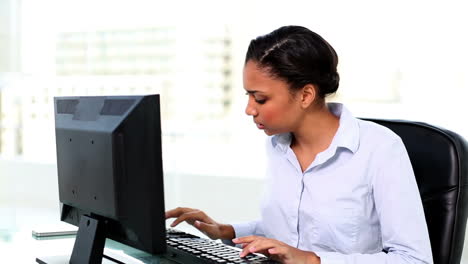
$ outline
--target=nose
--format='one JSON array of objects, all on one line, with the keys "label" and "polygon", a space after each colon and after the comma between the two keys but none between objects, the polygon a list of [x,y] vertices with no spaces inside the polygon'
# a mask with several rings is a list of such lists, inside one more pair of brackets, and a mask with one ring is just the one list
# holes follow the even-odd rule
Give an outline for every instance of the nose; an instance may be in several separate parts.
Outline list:
[{"label": "nose", "polygon": [[258,115],[258,112],[254,105],[252,105],[251,101],[253,101],[249,99],[249,100],[246,107],[245,112],[247,115],[252,116],[254,117]]}]

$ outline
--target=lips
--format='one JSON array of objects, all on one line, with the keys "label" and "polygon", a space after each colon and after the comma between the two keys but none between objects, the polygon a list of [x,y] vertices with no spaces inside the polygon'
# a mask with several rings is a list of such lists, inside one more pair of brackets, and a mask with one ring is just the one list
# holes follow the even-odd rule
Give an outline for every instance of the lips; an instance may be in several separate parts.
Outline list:
[{"label": "lips", "polygon": [[263,124],[256,123],[258,129],[264,129],[265,128]]}]

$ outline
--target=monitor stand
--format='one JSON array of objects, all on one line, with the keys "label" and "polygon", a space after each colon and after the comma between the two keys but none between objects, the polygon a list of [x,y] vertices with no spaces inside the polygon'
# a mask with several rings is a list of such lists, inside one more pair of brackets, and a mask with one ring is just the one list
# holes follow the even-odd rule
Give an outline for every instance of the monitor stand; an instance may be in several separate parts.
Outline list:
[{"label": "monitor stand", "polygon": [[[79,227],[71,256],[59,256],[40,258],[42,259],[37,258],[36,263],[47,264],[70,263],[82,264],[96,264],[105,263],[106,258],[103,255],[105,243],[105,224],[104,220],[99,220],[88,216],[82,215],[80,219]],[[111,264],[116,262],[107,262]]]},{"label": "monitor stand", "polygon": [[[70,257],[69,255],[67,256],[52,256],[36,258],[36,262],[40,264],[69,264],[70,262]],[[115,262],[108,259],[104,256],[101,263],[104,264],[109,264],[124,263],[119,261],[117,262]]]}]

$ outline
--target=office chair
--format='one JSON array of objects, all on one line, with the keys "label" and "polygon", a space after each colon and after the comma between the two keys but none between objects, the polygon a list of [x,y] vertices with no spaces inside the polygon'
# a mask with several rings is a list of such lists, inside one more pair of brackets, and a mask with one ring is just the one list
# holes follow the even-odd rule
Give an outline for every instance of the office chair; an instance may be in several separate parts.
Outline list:
[{"label": "office chair", "polygon": [[392,130],[401,137],[409,154],[422,200],[429,232],[433,255],[434,264],[460,264],[464,243],[468,209],[468,143],[459,135],[451,131],[423,123],[398,120],[364,119],[384,126]]}]

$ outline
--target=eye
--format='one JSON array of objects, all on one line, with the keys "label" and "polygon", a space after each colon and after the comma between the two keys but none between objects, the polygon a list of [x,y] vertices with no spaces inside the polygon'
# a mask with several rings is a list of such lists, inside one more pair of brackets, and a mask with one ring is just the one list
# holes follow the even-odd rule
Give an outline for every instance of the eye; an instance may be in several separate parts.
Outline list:
[{"label": "eye", "polygon": [[259,104],[264,104],[266,101],[266,99],[260,99],[262,100],[256,99],[255,98],[255,102],[257,102]]},{"label": "eye", "polygon": [[256,103],[260,104],[264,104],[266,101],[266,99],[257,99],[253,93],[247,92],[246,91],[245,95],[248,95],[253,97]]}]

